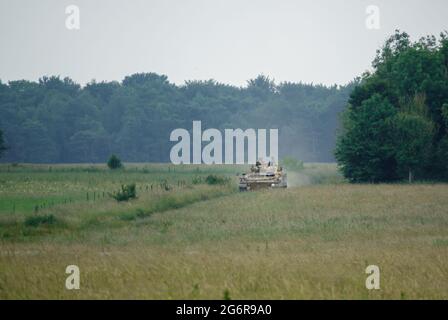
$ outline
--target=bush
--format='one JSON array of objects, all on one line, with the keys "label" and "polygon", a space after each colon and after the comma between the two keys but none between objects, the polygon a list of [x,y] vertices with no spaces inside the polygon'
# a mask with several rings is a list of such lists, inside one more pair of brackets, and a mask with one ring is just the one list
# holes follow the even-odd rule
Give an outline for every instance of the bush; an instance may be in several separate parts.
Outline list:
[{"label": "bush", "polygon": [[192,183],[192,184],[197,185],[195,184],[200,184],[204,181],[203,180],[200,176],[195,176],[194,178],[193,176]]},{"label": "bush", "polygon": [[228,178],[223,177],[211,174],[212,175],[208,175],[205,179],[205,182],[210,185],[220,185],[225,184],[228,182]]},{"label": "bush", "polygon": [[55,215],[49,214],[51,215],[35,216],[30,216],[25,219],[25,225],[29,227],[37,227],[40,225],[54,225],[56,222],[56,218],[53,216]]},{"label": "bush", "polygon": [[123,185],[121,186],[121,190],[115,193],[111,194],[111,197],[120,202],[121,201],[127,201],[131,199],[135,199],[136,197],[136,185],[134,182],[133,184]]},{"label": "bush", "polygon": [[121,161],[115,154],[111,155],[107,163],[108,167],[113,170],[116,169],[122,168],[123,166]]}]

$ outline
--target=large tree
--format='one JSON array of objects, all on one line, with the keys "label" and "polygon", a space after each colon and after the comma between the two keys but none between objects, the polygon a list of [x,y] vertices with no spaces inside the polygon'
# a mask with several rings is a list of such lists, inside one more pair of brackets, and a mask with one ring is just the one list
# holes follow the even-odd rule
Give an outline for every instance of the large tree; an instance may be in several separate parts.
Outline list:
[{"label": "large tree", "polygon": [[394,148],[391,137],[392,133],[390,126],[384,119],[391,119],[396,116],[397,111],[390,102],[379,94],[375,94],[366,100],[356,109],[351,106],[344,115],[343,121],[345,133],[339,137],[335,154],[344,176],[353,182],[376,182],[396,179],[396,161],[394,158]]},{"label": "large tree", "polygon": [[[336,152],[336,157],[346,178],[355,181],[387,181],[412,177],[416,170],[422,179],[435,179],[448,176],[447,158],[442,156],[447,150],[447,126],[444,121],[443,106],[448,103],[448,46],[447,33],[442,33],[438,41],[434,36],[428,36],[415,42],[411,41],[408,34],[397,31],[394,35],[387,40],[373,62],[373,71],[365,73],[360,83],[353,91],[349,100],[349,106],[346,116],[349,120],[344,122],[344,129],[339,137]],[[377,147],[386,154],[380,156],[370,145]],[[374,117],[374,122],[360,120]],[[382,145],[377,144],[381,135]],[[385,112],[385,105],[390,112]]]},{"label": "large tree", "polygon": [[397,164],[397,174],[401,177],[407,176],[410,184],[413,180],[415,172],[422,173],[431,163],[432,159],[431,155],[433,151],[432,141],[434,137],[435,125],[428,115],[424,97],[417,96],[411,101],[406,103],[401,109],[389,122],[391,126],[394,148],[395,157]]}]

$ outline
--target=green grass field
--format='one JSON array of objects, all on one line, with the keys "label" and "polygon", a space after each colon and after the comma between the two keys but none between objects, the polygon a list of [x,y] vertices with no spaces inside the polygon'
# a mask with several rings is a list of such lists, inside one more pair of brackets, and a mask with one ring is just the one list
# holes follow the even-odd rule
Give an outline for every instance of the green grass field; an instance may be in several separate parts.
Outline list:
[{"label": "green grass field", "polygon": [[[238,193],[237,174],[246,170],[245,166],[179,166],[156,164],[127,164],[126,169],[114,172],[101,165],[13,165],[2,164],[0,171],[0,299],[74,299],[97,298],[152,299],[312,299],[448,299],[448,184],[398,184],[352,185],[345,182],[333,164],[307,164],[300,173],[288,173],[291,187],[285,190]],[[127,183],[136,183],[138,199],[119,203],[108,195]],[[81,283],[79,290],[66,290],[65,285],[65,267],[74,264],[80,267]],[[371,264],[378,265],[381,271],[381,290],[366,290],[366,267]],[[230,182],[223,185],[208,185],[204,179],[209,173],[228,177]]]}]

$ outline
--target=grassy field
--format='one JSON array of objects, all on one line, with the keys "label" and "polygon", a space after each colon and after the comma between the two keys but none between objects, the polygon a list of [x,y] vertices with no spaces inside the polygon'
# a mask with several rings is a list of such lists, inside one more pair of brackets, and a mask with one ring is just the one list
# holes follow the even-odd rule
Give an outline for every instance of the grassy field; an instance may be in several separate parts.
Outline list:
[{"label": "grassy field", "polygon": [[[289,173],[290,189],[239,193],[236,186],[237,174],[245,170],[244,166],[175,166],[151,164],[128,164],[125,171],[111,172],[101,165],[5,165],[0,166],[0,299],[46,299],[114,298],[135,299],[285,299],[419,299],[448,298],[448,186],[444,184],[351,185],[344,182],[333,164],[309,164],[299,173]],[[108,195],[128,183],[136,183],[138,199],[119,203]],[[81,273],[81,287],[78,291],[65,289],[66,265],[78,265]],[[366,290],[366,267],[371,264],[378,265],[381,271],[381,290]],[[208,185],[204,179],[210,173],[228,177],[229,183],[221,185]]]}]

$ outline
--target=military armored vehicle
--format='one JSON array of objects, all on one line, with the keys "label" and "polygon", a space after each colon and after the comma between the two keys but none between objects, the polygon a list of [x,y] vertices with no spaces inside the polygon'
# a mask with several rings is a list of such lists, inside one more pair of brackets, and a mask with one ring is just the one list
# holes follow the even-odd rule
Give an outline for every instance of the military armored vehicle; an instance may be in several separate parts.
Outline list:
[{"label": "military armored vehicle", "polygon": [[282,167],[279,166],[272,161],[265,162],[261,160],[258,160],[255,165],[251,166],[250,173],[243,173],[240,177],[239,186],[239,190],[242,191],[255,190],[273,188],[287,188],[287,176]]}]

